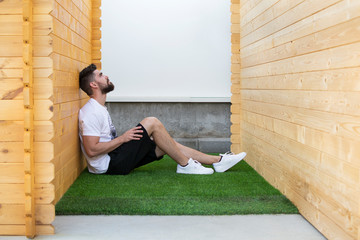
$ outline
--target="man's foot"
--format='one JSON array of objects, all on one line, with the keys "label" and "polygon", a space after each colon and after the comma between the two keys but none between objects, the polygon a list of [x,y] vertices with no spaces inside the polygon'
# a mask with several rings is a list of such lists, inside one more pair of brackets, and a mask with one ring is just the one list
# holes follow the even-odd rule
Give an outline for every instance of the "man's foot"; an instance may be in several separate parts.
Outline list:
[{"label": "man's foot", "polygon": [[214,170],[212,168],[208,168],[204,167],[197,161],[190,158],[187,165],[185,166],[184,167],[178,164],[177,167],[177,173],[186,174],[213,174]]},{"label": "man's foot", "polygon": [[246,155],[246,153],[245,152],[235,155],[233,153],[229,152],[228,153],[222,154],[220,154],[222,157],[220,161],[216,163],[213,163],[213,166],[216,172],[224,172],[226,171],[235,165],[243,159]]}]

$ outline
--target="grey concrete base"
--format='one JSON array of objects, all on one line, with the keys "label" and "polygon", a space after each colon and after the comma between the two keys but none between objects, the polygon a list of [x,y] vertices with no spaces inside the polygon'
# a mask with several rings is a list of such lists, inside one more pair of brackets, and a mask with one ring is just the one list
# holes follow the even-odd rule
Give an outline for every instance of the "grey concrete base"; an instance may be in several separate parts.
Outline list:
[{"label": "grey concrete base", "polygon": [[[241,239],[248,240],[322,240],[327,239],[322,235],[300,215],[239,215],[234,216],[57,216],[54,222],[56,233],[54,236],[39,236],[35,239],[50,240],[115,240],[119,239],[144,240],[211,240],[216,239],[237,240]],[[0,237],[0,239],[7,240],[23,240],[27,238],[23,237]]]},{"label": "grey concrete base", "polygon": [[230,119],[230,103],[157,103],[148,102],[142,103],[108,102],[106,105],[118,134],[120,135],[138,123],[146,117],[157,117],[164,125],[172,137],[184,144],[195,149],[208,153],[211,152],[225,152],[230,150],[230,128],[231,124]]},{"label": "grey concrete base", "polygon": [[197,138],[193,139],[181,138],[175,138],[176,141],[184,145],[200,151],[206,153],[223,153],[229,151],[230,151],[231,141],[230,143],[230,138]]}]

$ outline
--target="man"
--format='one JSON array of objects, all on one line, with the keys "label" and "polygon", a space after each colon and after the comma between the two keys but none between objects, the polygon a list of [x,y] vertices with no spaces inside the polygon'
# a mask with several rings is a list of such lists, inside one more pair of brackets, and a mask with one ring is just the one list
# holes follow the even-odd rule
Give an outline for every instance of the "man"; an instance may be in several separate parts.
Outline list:
[{"label": "man", "polygon": [[91,98],[79,111],[79,133],[81,141],[81,148],[87,160],[89,172],[97,174],[117,174],[126,175],[136,168],[162,158],[164,154],[167,154],[178,163],[177,168],[177,173],[188,174],[211,174],[215,171],[200,164],[212,164],[216,172],[224,172],[242,160],[247,155],[244,152],[237,155],[229,153],[218,156],[208,155],[182,145],[173,140],[161,122],[156,117],[148,117],[144,119],[135,127],[130,129],[120,136],[117,136],[109,114],[105,106],[106,98],[106,94],[114,89],[114,85],[110,81],[108,77],[98,70],[93,63],[80,72],[79,77],[80,88]]}]

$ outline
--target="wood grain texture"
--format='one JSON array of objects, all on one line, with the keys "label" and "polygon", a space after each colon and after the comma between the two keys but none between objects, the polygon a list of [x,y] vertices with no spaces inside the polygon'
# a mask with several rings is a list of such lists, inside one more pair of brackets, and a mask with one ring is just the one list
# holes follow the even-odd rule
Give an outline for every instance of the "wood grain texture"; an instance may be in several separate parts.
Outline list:
[{"label": "wood grain texture", "polygon": [[35,234],[54,234],[54,228],[51,224],[55,216],[55,204],[75,180],[86,165],[80,150],[77,125],[78,111],[88,98],[79,88],[78,78],[79,72],[93,61],[101,67],[101,33],[100,29],[101,1],[95,0],[80,0],[74,1],[48,0],[5,0],[0,2],[0,73],[0,235],[25,235],[32,238]]},{"label": "wood grain texture", "polygon": [[232,34],[231,80],[232,84],[231,131],[232,150],[236,152],[244,151],[248,152],[246,160],[252,166],[268,181],[282,192],[298,207],[301,214],[329,239],[360,239],[359,227],[360,223],[360,157],[360,57],[360,2],[355,0],[339,0],[323,1],[317,0],[273,1],[249,0],[232,4]]}]

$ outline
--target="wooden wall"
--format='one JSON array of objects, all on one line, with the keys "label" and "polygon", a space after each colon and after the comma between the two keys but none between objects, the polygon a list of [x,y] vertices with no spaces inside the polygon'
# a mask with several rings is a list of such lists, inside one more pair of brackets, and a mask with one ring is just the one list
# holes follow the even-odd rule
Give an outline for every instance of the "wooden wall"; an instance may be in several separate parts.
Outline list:
[{"label": "wooden wall", "polygon": [[41,6],[35,2],[29,1],[14,1],[7,0],[0,2],[0,67],[0,83],[1,89],[0,98],[0,150],[0,234],[19,234],[24,235],[27,231],[31,236],[35,233],[29,228],[37,222],[38,226],[37,231],[42,234],[52,232],[53,228],[50,224],[54,218],[54,214],[45,215],[41,213],[54,212],[51,178],[53,166],[49,161],[40,161],[41,157],[48,146],[44,146],[44,137],[48,134],[44,128],[48,123],[47,119],[36,113],[43,110],[41,108],[48,103],[50,95],[48,87],[48,67],[52,64],[49,55],[51,48],[50,43],[46,36],[47,28],[39,26],[47,23],[44,17],[50,10],[49,5],[45,4]]},{"label": "wooden wall", "polygon": [[23,141],[24,135],[23,92],[23,84],[22,80],[23,72],[23,68],[22,49],[23,45],[22,34],[22,25],[23,21],[22,14],[22,5],[14,9],[11,1],[5,1],[0,4],[0,90],[0,189],[0,231],[20,231],[25,232],[25,227],[24,216],[25,212],[24,175],[24,145]]},{"label": "wooden wall", "polygon": [[360,67],[360,0],[293,0],[233,0],[232,7],[232,118],[232,150],[236,152],[243,151],[249,152],[246,161],[250,164],[273,185],[282,191],[299,209],[302,215],[329,239],[360,239]]},{"label": "wooden wall", "polygon": [[81,99],[85,97],[79,89],[78,77],[79,71],[91,62],[91,0],[83,1],[68,1],[56,0],[54,3],[54,8],[50,15],[52,18],[54,28],[50,35],[53,42],[53,51],[51,56],[53,61],[53,74],[52,78],[54,92],[53,101],[53,108],[54,116],[52,120],[54,123],[54,152],[55,178],[54,184],[55,188],[55,204],[75,180],[85,166],[83,161],[79,161],[80,158],[78,132],[78,112],[81,107]]},{"label": "wooden wall", "polygon": [[[55,205],[85,167],[85,162],[80,150],[78,131],[78,111],[88,98],[79,88],[78,77],[79,72],[94,60],[101,67],[100,36],[100,0],[5,0],[0,2],[0,163],[0,235],[26,235],[31,238],[36,234],[54,234],[54,229],[51,224],[55,217]],[[97,16],[92,16],[93,11]]]}]

